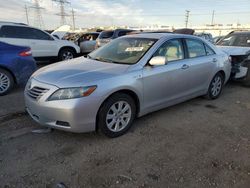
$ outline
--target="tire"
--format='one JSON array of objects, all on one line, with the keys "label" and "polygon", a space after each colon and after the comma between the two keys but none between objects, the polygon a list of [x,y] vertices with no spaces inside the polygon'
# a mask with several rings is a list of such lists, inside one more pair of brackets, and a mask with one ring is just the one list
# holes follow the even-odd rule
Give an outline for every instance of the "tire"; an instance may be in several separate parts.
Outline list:
[{"label": "tire", "polygon": [[70,48],[63,48],[65,49],[61,49],[58,56],[58,60],[61,61],[73,59],[75,56],[76,58],[76,54],[74,50]]},{"label": "tire", "polygon": [[98,113],[98,118],[97,125],[101,132],[107,136],[113,138],[120,136],[126,133],[132,125],[133,122],[136,116],[136,108],[135,103],[132,97],[126,94],[122,93],[116,93],[107,99],[103,104]]},{"label": "tire", "polygon": [[210,83],[209,88],[206,95],[206,98],[212,100],[217,99],[220,95],[222,91],[224,82],[224,77],[221,73],[217,73],[213,78],[211,82]]},{"label": "tire", "polygon": [[6,95],[6,94],[10,92],[14,85],[14,79],[12,75],[7,71],[3,69],[0,68],[0,96]]}]

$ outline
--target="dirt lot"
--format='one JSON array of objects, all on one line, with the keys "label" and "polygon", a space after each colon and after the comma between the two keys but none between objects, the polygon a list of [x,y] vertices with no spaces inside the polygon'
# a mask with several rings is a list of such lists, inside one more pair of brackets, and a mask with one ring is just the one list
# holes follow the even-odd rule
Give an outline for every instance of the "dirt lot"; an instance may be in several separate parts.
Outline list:
[{"label": "dirt lot", "polygon": [[45,134],[35,134],[30,131],[38,128],[37,124],[32,121],[24,111],[24,105],[22,88],[17,89],[9,95],[0,98],[0,187],[56,187],[57,183],[62,182],[69,187],[97,188],[102,187],[136,188],[161,187],[193,187],[214,187],[227,188],[232,187],[245,188],[250,187],[250,88],[245,88],[233,83],[226,86],[221,98],[212,102],[202,98],[198,98],[145,116],[137,120],[128,134],[115,139],[109,139],[102,135],[94,133],[82,134],[75,134],[57,131]]}]

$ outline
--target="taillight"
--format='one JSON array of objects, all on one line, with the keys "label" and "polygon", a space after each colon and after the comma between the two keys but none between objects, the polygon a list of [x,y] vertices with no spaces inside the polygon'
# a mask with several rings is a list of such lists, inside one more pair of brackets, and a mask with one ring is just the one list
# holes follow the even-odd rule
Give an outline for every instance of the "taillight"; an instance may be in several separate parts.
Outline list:
[{"label": "taillight", "polygon": [[31,49],[30,48],[26,50],[19,53],[19,56],[26,57],[27,56],[31,56],[32,54]]}]

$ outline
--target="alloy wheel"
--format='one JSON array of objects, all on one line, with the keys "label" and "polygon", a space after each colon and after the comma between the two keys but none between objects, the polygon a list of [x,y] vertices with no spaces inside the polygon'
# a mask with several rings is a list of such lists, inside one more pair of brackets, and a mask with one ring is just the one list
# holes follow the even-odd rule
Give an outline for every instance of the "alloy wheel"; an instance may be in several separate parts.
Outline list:
[{"label": "alloy wheel", "polygon": [[118,132],[126,128],[130,121],[132,114],[132,112],[131,107],[129,103],[125,101],[118,101],[112,105],[108,111],[106,118],[106,123],[109,130],[113,132]]},{"label": "alloy wheel", "polygon": [[211,92],[211,93],[214,97],[220,94],[222,87],[222,80],[220,76],[216,76],[213,81],[212,83]]},{"label": "alloy wheel", "polygon": [[65,51],[62,56],[62,59],[65,60],[73,59],[73,57],[74,57],[72,52],[68,51]]},{"label": "alloy wheel", "polygon": [[9,89],[10,85],[10,81],[9,77],[5,74],[0,72],[0,93],[4,93],[5,92]]}]

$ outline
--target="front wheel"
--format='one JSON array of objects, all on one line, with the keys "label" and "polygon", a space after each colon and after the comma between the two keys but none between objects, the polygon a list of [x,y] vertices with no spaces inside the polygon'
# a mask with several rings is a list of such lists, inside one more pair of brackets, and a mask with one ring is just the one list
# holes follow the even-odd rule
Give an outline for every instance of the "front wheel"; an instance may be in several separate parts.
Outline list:
[{"label": "front wheel", "polygon": [[98,115],[98,128],[100,128],[101,132],[105,134],[107,136],[112,138],[120,136],[127,132],[128,130],[131,126],[135,118],[136,114],[136,107],[133,98],[126,94],[122,93],[117,93],[112,96],[106,100],[100,109]]},{"label": "front wheel", "polygon": [[76,54],[74,50],[69,48],[65,48],[65,49],[60,50],[58,57],[59,60],[61,61],[73,59],[75,56],[76,58]]},{"label": "front wheel", "polygon": [[217,73],[213,78],[211,82],[210,83],[208,91],[206,97],[209,99],[217,99],[220,95],[222,91],[224,80],[224,78],[222,74],[221,73]]},{"label": "front wheel", "polygon": [[0,96],[5,95],[12,89],[14,84],[14,80],[12,76],[9,72],[5,70],[0,68]]}]

